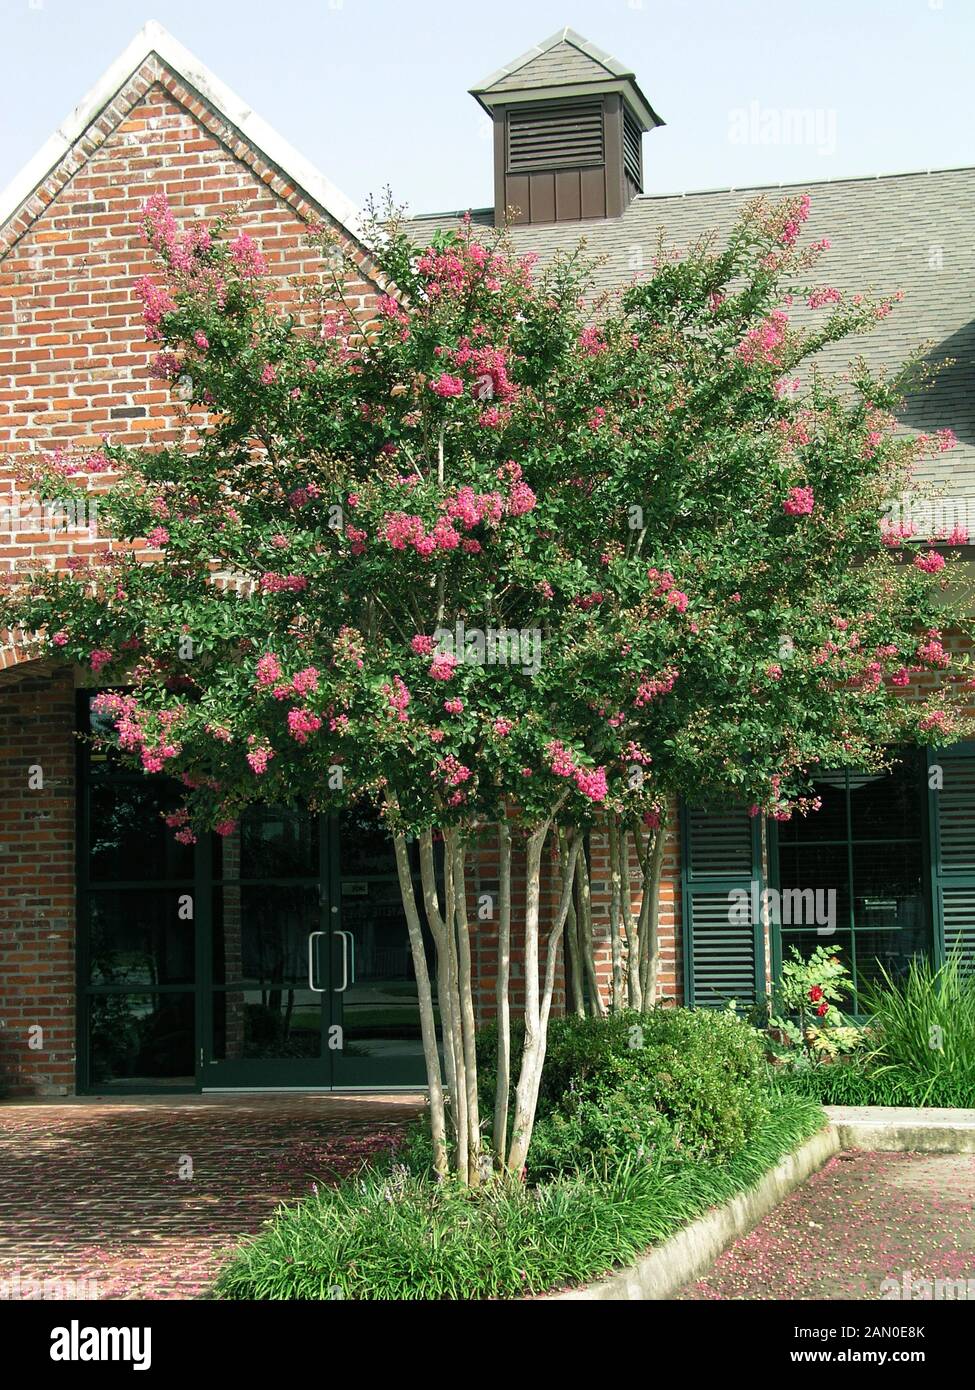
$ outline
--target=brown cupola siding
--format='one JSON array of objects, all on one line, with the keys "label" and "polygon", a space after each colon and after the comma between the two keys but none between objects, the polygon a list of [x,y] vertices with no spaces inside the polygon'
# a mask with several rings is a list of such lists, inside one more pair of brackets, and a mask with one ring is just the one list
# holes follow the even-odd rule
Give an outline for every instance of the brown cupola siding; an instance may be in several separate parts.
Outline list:
[{"label": "brown cupola siding", "polygon": [[643,192],[642,136],[662,123],[643,95],[632,72],[567,27],[470,89],[494,122],[495,224],[503,225],[507,209],[512,222],[525,224],[568,222],[620,216],[634,195]]}]

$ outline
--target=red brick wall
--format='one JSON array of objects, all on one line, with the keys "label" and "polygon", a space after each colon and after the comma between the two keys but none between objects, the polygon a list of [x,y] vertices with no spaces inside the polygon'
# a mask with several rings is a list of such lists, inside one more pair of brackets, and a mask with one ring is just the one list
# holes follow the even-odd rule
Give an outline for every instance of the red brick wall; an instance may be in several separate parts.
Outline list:
[{"label": "red brick wall", "polygon": [[[237,225],[257,238],[287,297],[286,277],[320,270],[318,254],[304,243],[308,222],[330,220],[153,57],[148,59],[0,233],[0,574],[42,562],[59,566],[70,554],[90,554],[98,543],[84,526],[52,532],[14,477],[17,456],[58,445],[81,449],[97,446],[105,436],[136,445],[188,437],[188,424],[166,386],[147,376],[155,348],[147,344],[133,285],[141,275],[160,272],[142,239],[137,214],[149,193],[165,192],[178,219],[210,219],[243,204]],[[71,675],[40,676],[8,642],[0,651],[0,809],[0,1088],[17,1093],[55,1093],[74,1089],[74,793],[73,684]],[[378,292],[364,255],[352,246],[363,275],[346,283],[346,299],[355,307],[369,307]],[[43,767],[44,788],[28,791],[28,767]],[[27,1048],[27,1029],[40,1024],[39,1049]]]},{"label": "red brick wall", "polygon": [[[72,733],[74,692],[70,671],[53,675],[34,674],[28,666],[14,683],[9,676],[0,696],[0,1022],[0,1094],[63,1094],[74,1090],[75,1025],[74,910],[75,747]],[[31,787],[41,770],[44,785]]]}]

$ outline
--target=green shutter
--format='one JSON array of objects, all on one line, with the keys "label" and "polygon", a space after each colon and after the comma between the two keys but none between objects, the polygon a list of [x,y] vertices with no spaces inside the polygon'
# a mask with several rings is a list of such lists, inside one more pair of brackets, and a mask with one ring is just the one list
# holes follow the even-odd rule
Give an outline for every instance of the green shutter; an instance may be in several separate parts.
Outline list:
[{"label": "green shutter", "polygon": [[928,765],[942,768],[943,784],[930,790],[933,887],[939,956],[943,959],[956,954],[966,974],[975,973],[975,744],[959,744],[945,749],[931,751]]},{"label": "green shutter", "polygon": [[[682,805],[682,895],[685,1002],[691,1006],[723,1007],[730,1000],[749,1005],[763,997],[765,971],[762,926],[754,907],[762,888],[759,818],[751,818],[744,808],[732,807],[716,811]],[[746,894],[747,914],[731,913],[733,891]]]}]

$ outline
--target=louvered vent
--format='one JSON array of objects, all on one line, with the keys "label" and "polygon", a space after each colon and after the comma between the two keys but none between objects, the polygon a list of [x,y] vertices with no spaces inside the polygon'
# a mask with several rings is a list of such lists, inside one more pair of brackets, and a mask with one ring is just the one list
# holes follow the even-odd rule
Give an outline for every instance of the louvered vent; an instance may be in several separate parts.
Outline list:
[{"label": "louvered vent", "polygon": [[690,861],[696,878],[703,874],[721,876],[751,875],[752,859],[752,829],[750,819],[745,812],[739,810],[712,812],[692,807],[688,812]]},{"label": "louvered vent", "polygon": [[642,192],[642,151],[641,132],[629,109],[624,107],[622,132],[623,142],[623,159],[625,172],[635,184],[637,191]]},{"label": "louvered vent", "polygon": [[941,868],[944,873],[975,873],[975,759],[945,758],[942,765],[944,769],[944,785],[938,793],[940,847],[941,851]]},{"label": "louvered vent", "polygon": [[735,921],[730,921],[730,900],[728,891],[715,892],[692,889],[690,893],[689,922],[693,946],[694,1003],[698,1006],[720,1006],[733,999],[743,1002],[754,1002],[756,990],[755,934],[753,927],[740,920],[745,914],[744,905],[733,913]]},{"label": "louvered vent", "polygon": [[685,837],[684,948],[688,1004],[719,1008],[732,999],[743,1004],[755,1002],[763,986],[764,969],[760,927],[755,921],[753,888],[761,879],[759,843],[755,824],[744,807],[728,806],[713,810],[685,806],[683,831]]},{"label": "louvered vent", "polygon": [[603,110],[601,100],[566,104],[547,103],[522,109],[511,109],[507,115],[507,168],[510,173],[523,173],[546,169],[562,169],[601,164],[604,160]]},{"label": "louvered vent", "polygon": [[942,891],[942,905],[945,952],[947,956],[957,956],[961,970],[967,975],[975,974],[975,885],[969,886],[945,886]]}]

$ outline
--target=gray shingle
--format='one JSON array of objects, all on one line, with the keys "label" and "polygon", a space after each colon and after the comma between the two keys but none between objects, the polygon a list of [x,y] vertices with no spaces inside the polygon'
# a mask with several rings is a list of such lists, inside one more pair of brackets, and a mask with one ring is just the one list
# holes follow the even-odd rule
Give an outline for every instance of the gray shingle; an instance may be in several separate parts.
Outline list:
[{"label": "gray shingle", "polygon": [[[584,237],[591,253],[603,259],[596,276],[597,289],[619,289],[649,272],[661,230],[669,246],[686,247],[712,229],[724,236],[743,205],[762,192],[772,199],[808,192],[812,208],[803,233],[813,241],[825,236],[832,244],[820,263],[815,281],[847,291],[904,292],[904,301],[868,336],[832,346],[818,358],[827,369],[841,371],[853,355],[862,354],[874,368],[898,365],[918,343],[931,342],[930,360],[955,359],[931,389],[910,400],[903,416],[904,426],[914,430],[954,429],[959,445],[927,466],[924,475],[944,485],[948,494],[975,498],[975,168],[760,189],[728,190],[673,196],[642,195],[634,199],[622,217],[607,220],[518,227],[511,233],[518,252],[537,251],[543,263],[559,249],[572,249]],[[418,240],[427,239],[435,228],[457,225],[457,213],[416,217],[411,225]],[[475,212],[473,221],[490,229],[493,211]],[[800,324],[812,314],[802,305],[793,308],[792,320]]]}]

